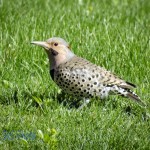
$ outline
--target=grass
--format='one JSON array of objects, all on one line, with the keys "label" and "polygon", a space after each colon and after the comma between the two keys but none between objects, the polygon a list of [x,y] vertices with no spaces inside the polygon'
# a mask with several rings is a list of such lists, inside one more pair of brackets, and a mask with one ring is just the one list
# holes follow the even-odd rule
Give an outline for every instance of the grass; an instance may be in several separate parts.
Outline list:
[{"label": "grass", "polygon": [[[118,0],[87,1],[83,0],[67,1],[53,0],[55,1],[46,0],[28,1],[18,0],[1,0],[0,3],[0,94],[0,149],[140,149],[149,149],[150,143],[150,122],[148,117],[150,104],[149,100],[150,94],[150,47],[149,38],[150,32],[149,27],[150,17],[149,12],[150,8],[150,4],[148,0],[124,0],[121,2]],[[74,53],[110,70],[126,80],[135,83],[139,87],[135,90],[149,107],[143,108],[137,104],[125,98],[114,96],[109,97],[107,101],[94,101],[87,107],[80,111],[75,108],[69,108],[69,103],[59,103],[58,97],[60,90],[53,81],[49,78],[48,62],[47,57],[43,50],[38,47],[34,47],[29,43],[33,40],[44,40],[54,36],[62,37],[70,43]],[[68,97],[63,97],[67,102]]]}]

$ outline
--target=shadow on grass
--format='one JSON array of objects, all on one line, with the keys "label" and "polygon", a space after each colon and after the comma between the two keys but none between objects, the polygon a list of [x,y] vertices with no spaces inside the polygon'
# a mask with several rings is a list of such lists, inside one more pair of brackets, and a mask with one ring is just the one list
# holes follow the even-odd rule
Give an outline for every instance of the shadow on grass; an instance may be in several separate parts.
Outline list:
[{"label": "shadow on grass", "polygon": [[[46,104],[48,108],[55,109],[60,105],[68,109],[78,109],[83,103],[83,98],[76,98],[63,92],[59,93],[54,93],[50,95],[46,92],[45,93],[41,93],[35,92],[31,93],[24,91],[21,92],[21,97],[19,96],[20,94],[17,90],[14,90],[13,93],[7,95],[7,93],[6,92],[3,96],[1,93],[0,98],[0,104],[5,105],[9,105],[13,103],[14,103],[17,105],[23,100],[26,106],[27,104],[29,108],[30,107],[37,107],[42,106],[44,110],[45,106]],[[95,103],[95,105],[101,108],[105,107],[105,108],[109,110],[114,110],[119,108],[117,107],[122,107],[122,111],[128,115],[130,116],[131,115],[137,116],[139,115],[135,108],[137,104],[129,106],[130,105],[126,106],[128,105],[121,106],[121,102],[116,101],[119,99],[108,98],[107,100],[101,100],[98,98],[92,98],[89,104],[88,103],[86,107],[90,107],[92,103]],[[143,115],[143,120],[146,120],[150,118],[147,118],[146,111],[143,109],[141,109]],[[136,109],[139,110],[140,108],[140,107]],[[34,99],[36,98],[37,100]],[[19,100],[22,99],[21,101]],[[30,100],[30,105],[29,103]]]}]

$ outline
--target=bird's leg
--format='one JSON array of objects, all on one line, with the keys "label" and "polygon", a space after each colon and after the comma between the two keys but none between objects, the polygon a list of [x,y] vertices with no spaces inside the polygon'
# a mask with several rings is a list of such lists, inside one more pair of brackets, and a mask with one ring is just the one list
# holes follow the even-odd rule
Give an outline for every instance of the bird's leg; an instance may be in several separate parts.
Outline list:
[{"label": "bird's leg", "polygon": [[82,100],[78,99],[80,100],[77,100],[72,103],[71,103],[70,107],[73,107],[78,108],[79,106],[79,104],[78,103]]},{"label": "bird's leg", "polygon": [[84,102],[83,103],[78,109],[80,110],[87,105],[90,101],[90,99],[86,98],[84,98]]}]

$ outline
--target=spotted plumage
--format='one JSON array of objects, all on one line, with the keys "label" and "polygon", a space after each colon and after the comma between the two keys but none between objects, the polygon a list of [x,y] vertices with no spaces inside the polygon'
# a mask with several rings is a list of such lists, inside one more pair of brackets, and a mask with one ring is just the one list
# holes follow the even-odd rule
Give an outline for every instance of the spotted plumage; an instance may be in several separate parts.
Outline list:
[{"label": "spotted plumage", "polygon": [[31,43],[39,45],[43,47],[44,47],[48,55],[48,56],[50,63],[50,73],[52,78],[57,85],[63,90],[67,93],[71,94],[77,97],[88,99],[92,97],[98,97],[102,99],[106,97],[111,94],[117,94],[131,99],[142,103],[140,99],[132,90],[135,86],[134,84],[125,81],[105,69],[90,62],[80,57],[77,57],[69,48],[69,46],[67,42],[60,38],[51,38],[44,42],[33,42]]},{"label": "spotted plumage", "polygon": [[62,64],[57,67],[55,72],[54,73],[54,80],[57,84],[60,87],[65,91],[78,97],[83,97],[87,98],[92,97],[99,97],[102,99],[106,97],[111,93],[118,94],[125,96],[126,93],[131,91],[126,89],[128,86],[128,89],[132,88],[131,84],[126,82],[123,80],[110,73],[110,72],[103,68],[95,65],[88,61],[82,58],[78,57],[75,57],[70,60]]}]

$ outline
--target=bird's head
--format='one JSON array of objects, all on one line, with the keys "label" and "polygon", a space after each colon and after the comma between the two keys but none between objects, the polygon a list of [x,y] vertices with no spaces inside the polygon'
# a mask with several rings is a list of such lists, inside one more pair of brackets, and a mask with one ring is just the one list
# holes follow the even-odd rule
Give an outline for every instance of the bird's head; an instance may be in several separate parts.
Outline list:
[{"label": "bird's head", "polygon": [[54,63],[57,67],[60,64],[65,62],[72,58],[74,55],[74,53],[70,50],[69,45],[66,41],[61,38],[56,37],[52,37],[54,38],[51,38],[45,41],[34,41],[30,43],[33,44],[43,47],[46,51],[47,55],[48,53],[49,60],[54,66]]}]

